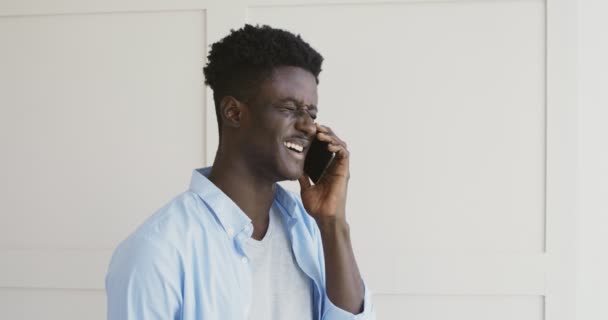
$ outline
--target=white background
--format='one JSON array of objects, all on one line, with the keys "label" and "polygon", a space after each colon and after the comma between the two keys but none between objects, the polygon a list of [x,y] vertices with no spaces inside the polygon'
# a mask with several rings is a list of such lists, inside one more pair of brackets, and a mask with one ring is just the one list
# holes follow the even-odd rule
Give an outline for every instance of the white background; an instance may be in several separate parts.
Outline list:
[{"label": "white background", "polygon": [[392,3],[331,1],[251,1],[100,2],[90,1],[0,1],[0,142],[2,146],[0,191],[0,319],[104,319],[103,277],[112,248],[148,215],[186,187],[192,169],[211,162],[217,141],[214,112],[209,91],[203,89],[201,72],[208,44],[224,36],[229,28],[252,22],[268,23],[300,33],[326,56],[320,89],[321,119],[332,126],[348,141],[354,155],[349,211],[358,261],[375,294],[379,319],[605,319],[608,314],[602,302],[608,300],[606,269],[608,166],[606,117],[607,47],[604,32],[608,26],[601,18],[608,8],[600,1],[580,1],[578,14],[572,1],[396,1]]},{"label": "white background", "polygon": [[608,28],[608,23],[603,14],[608,11],[608,3],[600,0],[579,1],[579,58],[579,96],[578,100],[579,116],[579,149],[578,154],[579,182],[578,189],[579,195],[577,220],[578,224],[577,269],[577,319],[608,319],[608,272],[608,250],[607,246],[608,240],[608,171],[608,127],[605,123],[608,119],[608,59],[608,40],[603,34]]}]

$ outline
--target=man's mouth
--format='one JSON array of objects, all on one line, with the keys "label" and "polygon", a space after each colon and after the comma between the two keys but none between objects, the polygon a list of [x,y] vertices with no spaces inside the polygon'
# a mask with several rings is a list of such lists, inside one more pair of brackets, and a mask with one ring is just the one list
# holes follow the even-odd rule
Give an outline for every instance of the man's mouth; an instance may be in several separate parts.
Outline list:
[{"label": "man's mouth", "polygon": [[290,150],[294,151],[298,153],[302,153],[304,149],[304,146],[298,143],[284,141],[283,144]]}]

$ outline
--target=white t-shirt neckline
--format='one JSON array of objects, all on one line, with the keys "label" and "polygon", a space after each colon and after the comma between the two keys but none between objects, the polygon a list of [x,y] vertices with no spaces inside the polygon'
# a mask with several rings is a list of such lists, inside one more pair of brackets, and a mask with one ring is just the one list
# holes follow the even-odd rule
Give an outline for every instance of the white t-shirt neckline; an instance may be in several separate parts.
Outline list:
[{"label": "white t-shirt neckline", "polygon": [[263,239],[257,240],[250,238],[245,241],[244,249],[249,258],[252,275],[252,303],[248,320],[281,320],[285,319],[296,320],[313,320],[312,280],[300,269],[293,254],[291,243],[287,235],[283,220],[278,208],[273,204],[270,211],[269,224],[268,229]]}]

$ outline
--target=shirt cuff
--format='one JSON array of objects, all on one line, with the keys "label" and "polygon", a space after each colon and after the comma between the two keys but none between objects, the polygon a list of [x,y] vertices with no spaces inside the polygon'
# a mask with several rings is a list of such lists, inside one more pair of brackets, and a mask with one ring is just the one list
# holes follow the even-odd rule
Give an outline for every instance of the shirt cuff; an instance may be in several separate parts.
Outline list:
[{"label": "shirt cuff", "polygon": [[356,315],[342,309],[332,303],[327,294],[325,294],[324,305],[322,319],[325,320],[375,320],[376,318],[375,312],[372,300],[372,293],[371,293],[364,281],[364,292],[363,311]]}]

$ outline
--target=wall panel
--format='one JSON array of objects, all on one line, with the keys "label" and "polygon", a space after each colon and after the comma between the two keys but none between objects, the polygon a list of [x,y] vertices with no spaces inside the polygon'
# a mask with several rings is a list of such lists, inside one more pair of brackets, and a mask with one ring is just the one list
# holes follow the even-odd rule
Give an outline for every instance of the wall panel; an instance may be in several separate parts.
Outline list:
[{"label": "wall panel", "polygon": [[192,168],[201,164],[204,151],[204,102],[202,69],[205,49],[204,11],[185,12],[71,15],[67,16],[43,16],[0,19],[0,42],[4,43],[0,55],[0,67],[3,71],[0,80],[0,142],[4,148],[0,163],[2,201],[0,211],[8,217],[0,226],[0,248],[111,248],[145,218],[179,191],[187,189]]},{"label": "wall panel", "polygon": [[544,319],[543,298],[538,296],[409,296],[381,295],[376,297],[378,312],[378,319],[396,319],[429,320],[463,319],[470,320],[540,320]]},{"label": "wall panel", "polygon": [[66,290],[20,289],[14,288],[0,288],[0,318],[5,319],[19,320],[34,319],[76,319],[99,320],[106,319],[106,310],[105,295],[104,291]]}]

